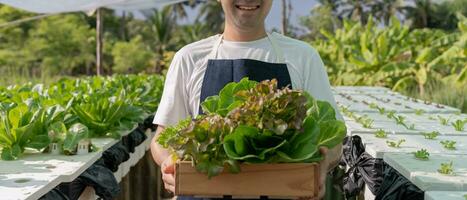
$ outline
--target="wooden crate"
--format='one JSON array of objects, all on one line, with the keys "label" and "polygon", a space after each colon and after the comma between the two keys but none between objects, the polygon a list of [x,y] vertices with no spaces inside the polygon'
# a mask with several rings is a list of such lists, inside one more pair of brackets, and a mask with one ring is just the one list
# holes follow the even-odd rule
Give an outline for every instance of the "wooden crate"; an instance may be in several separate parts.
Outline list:
[{"label": "wooden crate", "polygon": [[251,198],[265,196],[276,198],[290,198],[307,196],[314,197],[318,195],[319,189],[319,165],[308,163],[261,164],[241,164],[241,173],[235,174],[225,172],[208,180],[207,175],[197,172],[190,162],[177,162],[176,167],[175,179],[176,179],[175,195],[185,195],[213,197],[230,196],[238,198]]}]

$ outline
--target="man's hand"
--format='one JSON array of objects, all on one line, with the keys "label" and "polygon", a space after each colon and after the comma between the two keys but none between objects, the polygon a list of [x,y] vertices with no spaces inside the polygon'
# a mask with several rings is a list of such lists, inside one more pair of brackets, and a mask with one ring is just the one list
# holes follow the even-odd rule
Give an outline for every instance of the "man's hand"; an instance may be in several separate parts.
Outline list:
[{"label": "man's hand", "polygon": [[164,181],[164,185],[165,189],[173,193],[175,193],[175,180],[174,175],[175,171],[175,167],[171,157],[169,156],[162,162],[161,166],[162,180]]},{"label": "man's hand", "polygon": [[175,177],[174,179],[175,167],[173,161],[167,149],[164,148],[156,142],[157,138],[159,137],[160,133],[164,131],[165,128],[162,126],[158,126],[156,132],[156,133],[151,143],[151,151],[153,158],[156,163],[156,164],[160,165],[161,170],[162,178],[163,179],[165,188],[169,191],[173,193],[175,192]]}]

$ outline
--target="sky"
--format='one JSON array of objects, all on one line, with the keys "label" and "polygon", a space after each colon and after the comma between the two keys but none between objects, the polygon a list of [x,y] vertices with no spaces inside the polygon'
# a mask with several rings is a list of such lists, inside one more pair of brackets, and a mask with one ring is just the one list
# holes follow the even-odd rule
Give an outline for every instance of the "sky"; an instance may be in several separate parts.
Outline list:
[{"label": "sky", "polygon": [[[290,17],[291,17],[290,22],[292,25],[299,26],[299,20],[300,16],[309,15],[311,10],[314,6],[318,4],[316,0],[291,0],[292,9]],[[273,0],[273,5],[269,15],[266,21],[266,26],[268,30],[274,29],[281,30],[281,24],[282,0]],[[189,9],[188,12],[189,18],[183,21],[181,23],[191,23],[197,15],[198,11]]]}]

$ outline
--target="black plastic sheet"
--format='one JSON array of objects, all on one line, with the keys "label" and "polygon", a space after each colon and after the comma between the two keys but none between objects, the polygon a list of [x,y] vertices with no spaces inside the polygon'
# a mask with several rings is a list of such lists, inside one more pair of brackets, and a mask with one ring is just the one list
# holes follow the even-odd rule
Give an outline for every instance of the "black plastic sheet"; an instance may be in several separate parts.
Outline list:
[{"label": "black plastic sheet", "polygon": [[126,147],[129,152],[134,153],[136,147],[138,146],[147,139],[147,137],[145,133],[145,129],[142,127],[140,126],[137,128],[128,135],[126,137],[122,138],[122,144]]},{"label": "black plastic sheet", "polygon": [[62,192],[57,188],[54,188],[46,194],[40,198],[38,199],[41,200],[69,200],[68,196]]},{"label": "black plastic sheet", "polygon": [[347,165],[348,169],[343,179],[343,187],[344,193],[347,198],[357,196],[364,188],[365,184],[367,185],[370,191],[374,194],[376,194],[383,180],[383,169],[384,163],[382,159],[375,159],[365,152],[365,149],[361,139],[357,134],[353,136],[349,136],[344,139],[343,150],[343,155],[341,159],[341,165]]},{"label": "black plastic sheet", "polygon": [[384,180],[382,183],[377,195],[376,194],[375,200],[424,200],[424,192],[417,187],[407,179],[404,177],[389,165],[385,165],[384,174]]},{"label": "black plastic sheet", "polygon": [[94,164],[78,177],[75,181],[79,182],[85,186],[93,187],[97,195],[104,200],[108,200],[112,199],[118,195],[120,191],[120,187],[113,174],[109,169],[102,165],[98,163]]},{"label": "black plastic sheet", "polygon": [[115,172],[118,170],[118,166],[122,163],[128,160],[130,156],[127,147],[123,145],[121,141],[120,141],[107,150],[102,154],[102,158],[104,162],[105,166],[113,172]]},{"label": "black plastic sheet", "polygon": [[154,116],[156,115],[151,115],[150,117],[146,118],[142,124],[142,127],[145,129],[151,129],[151,131],[155,131],[156,129],[156,125],[153,124]]}]

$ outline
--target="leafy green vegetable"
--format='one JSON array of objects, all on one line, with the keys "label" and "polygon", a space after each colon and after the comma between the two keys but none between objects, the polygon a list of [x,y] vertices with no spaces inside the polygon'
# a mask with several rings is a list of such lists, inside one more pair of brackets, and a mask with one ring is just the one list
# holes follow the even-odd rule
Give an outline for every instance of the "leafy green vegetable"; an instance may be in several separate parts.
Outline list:
[{"label": "leafy green vegetable", "polygon": [[441,141],[440,142],[443,146],[443,147],[449,150],[454,150],[457,148],[455,147],[456,141],[446,140]]},{"label": "leafy green vegetable", "polygon": [[77,147],[79,142],[84,139],[88,138],[89,131],[87,127],[82,124],[78,123],[70,127],[70,128],[67,133],[63,143],[63,150],[66,155],[71,155],[76,154]]},{"label": "leafy green vegetable", "polygon": [[201,105],[205,115],[201,115],[193,120],[181,121],[178,125],[169,127],[159,136],[158,141],[162,146],[167,147],[179,159],[193,161],[198,171],[205,173],[210,177],[217,175],[227,167],[230,172],[236,173],[240,170],[238,166],[240,162],[255,163],[286,162],[315,162],[323,159],[319,152],[319,147],[325,147],[332,148],[341,143],[346,134],[345,124],[335,119],[335,111],[329,103],[316,100],[305,92],[288,88],[278,89],[276,80],[266,81],[256,83],[246,78],[237,83],[229,83],[220,91],[219,96],[208,97]]},{"label": "leafy green vegetable", "polygon": [[89,132],[86,136],[93,137],[112,136],[116,138],[120,137],[121,133],[130,131],[136,124],[141,122],[148,116],[156,111],[162,92],[163,80],[162,76],[132,75],[117,75],[109,77],[91,77],[76,79],[63,78],[47,87],[41,84],[34,85],[30,83],[21,85],[16,85],[5,88],[0,88],[0,151],[4,160],[11,160],[19,158],[25,149],[31,148],[41,151],[51,142],[62,144],[66,141],[76,141],[68,129],[78,123],[86,126]]},{"label": "leafy green vegetable", "polygon": [[414,151],[414,156],[418,159],[423,160],[427,160],[429,159],[429,155],[430,155],[428,151],[426,149],[422,149],[420,150],[419,150],[415,152]]},{"label": "leafy green vegetable", "polygon": [[384,107],[377,107],[378,112],[383,115],[384,113],[385,115],[386,109]]},{"label": "leafy green vegetable", "polygon": [[406,141],[405,139],[401,139],[401,140],[396,141],[398,142],[390,141],[389,140],[387,141],[386,142],[389,147],[400,148],[400,145]]},{"label": "leafy green vegetable", "polygon": [[416,109],[415,112],[415,114],[420,116],[424,114],[426,112],[424,110],[420,109]]},{"label": "leafy green vegetable", "polygon": [[437,131],[433,131],[429,133],[422,133],[422,135],[423,135],[425,139],[435,139],[439,134],[439,132]]},{"label": "leafy green vegetable", "polygon": [[451,161],[448,163],[441,163],[441,165],[439,169],[438,170],[439,173],[447,175],[453,175],[454,173],[453,169],[452,165],[453,167],[453,162]]},{"label": "leafy green vegetable", "polygon": [[438,118],[441,124],[447,126],[449,122],[449,118],[445,118],[439,115],[437,115]]},{"label": "leafy green vegetable", "polygon": [[396,112],[394,111],[389,111],[387,115],[387,118],[391,119],[394,118],[395,119],[396,118],[395,115]]},{"label": "leafy green vegetable", "polygon": [[456,131],[464,131],[464,127],[467,122],[467,121],[461,120],[457,119],[459,120],[455,120],[457,121],[451,123],[453,127],[454,127]]},{"label": "leafy green vegetable", "polygon": [[415,128],[415,124],[413,124],[407,125],[406,121],[404,120],[407,119],[403,116],[399,115],[395,116],[392,116],[393,119],[395,119],[396,123],[401,125],[405,127],[406,129],[410,130],[414,130]]},{"label": "leafy green vegetable", "polygon": [[356,117],[356,121],[361,124],[364,128],[372,128],[372,127],[374,120],[369,118],[365,115],[362,116],[357,118]]},{"label": "leafy green vegetable", "polygon": [[384,130],[380,129],[375,132],[375,137],[380,138],[387,138],[387,134]]},{"label": "leafy green vegetable", "polygon": [[0,103],[0,116],[1,120],[0,127],[0,146],[3,146],[1,157],[4,160],[14,160],[19,158],[26,148],[32,148],[37,150],[41,150],[49,145],[50,140],[47,134],[47,130],[49,126],[58,120],[63,116],[64,112],[59,106],[54,106],[47,108],[38,107],[35,101],[31,100],[29,104],[19,103],[21,104],[11,103]]}]

